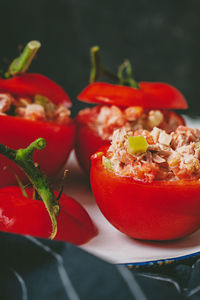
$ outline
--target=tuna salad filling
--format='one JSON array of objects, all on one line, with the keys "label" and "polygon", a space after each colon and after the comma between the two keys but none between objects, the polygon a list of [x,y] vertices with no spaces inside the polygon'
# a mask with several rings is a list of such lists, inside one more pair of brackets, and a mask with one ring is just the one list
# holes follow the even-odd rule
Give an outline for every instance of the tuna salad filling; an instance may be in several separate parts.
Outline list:
[{"label": "tuna salad filling", "polygon": [[105,167],[122,176],[130,176],[137,180],[145,182],[162,181],[189,180],[200,179],[200,130],[189,128],[184,126],[180,126],[174,131],[169,134],[164,130],[155,127],[150,132],[146,130],[137,130],[134,132],[127,128],[118,129],[114,132],[111,143],[107,153],[107,157],[103,156],[102,160]]},{"label": "tuna salad filling", "polygon": [[97,132],[100,137],[105,140],[111,140],[114,130],[124,127],[134,131],[140,129],[145,129],[151,131],[155,126],[165,130],[169,133],[169,132],[173,131],[180,125],[184,124],[184,120],[173,112],[171,111],[166,111],[145,109],[135,106],[122,109],[118,107],[113,105],[114,106],[98,106],[91,108],[83,109],[79,114],[82,118],[86,118],[88,122],[88,126]]},{"label": "tuna salad filling", "polygon": [[15,98],[11,94],[7,93],[0,93],[0,115],[6,115],[15,116],[35,121],[50,121],[54,122],[58,124],[64,124],[68,122],[70,115],[70,111],[65,106],[61,105],[56,105],[47,98],[39,95],[35,95],[33,99],[26,97]]}]

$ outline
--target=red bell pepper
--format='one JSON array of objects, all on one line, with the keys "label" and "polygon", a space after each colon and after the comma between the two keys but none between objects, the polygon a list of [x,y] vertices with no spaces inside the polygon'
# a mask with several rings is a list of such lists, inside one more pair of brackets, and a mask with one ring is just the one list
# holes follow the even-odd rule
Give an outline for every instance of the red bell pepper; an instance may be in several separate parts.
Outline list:
[{"label": "red bell pepper", "polygon": [[89,103],[115,105],[120,107],[139,106],[144,108],[155,109],[187,109],[188,107],[187,103],[183,95],[174,87],[170,85],[165,83],[155,82],[139,82],[139,88],[135,88],[127,86],[116,85],[108,83],[102,82],[98,82],[88,85],[78,96],[78,100]]},{"label": "red bell pepper", "polygon": [[66,105],[67,107],[71,107],[71,101],[69,97],[65,91],[56,83],[50,79],[43,75],[34,73],[26,73],[7,79],[0,78],[0,92],[10,93],[15,96],[33,97],[37,94],[49,98],[53,103]]},{"label": "red bell pepper", "polygon": [[[0,142],[12,148],[17,149],[23,147],[27,147],[35,138],[42,137],[47,140],[47,145],[44,151],[34,153],[34,160],[39,163],[43,172],[52,178],[56,175],[63,166],[73,146],[75,131],[74,121],[70,120],[68,125],[60,125],[50,122],[33,121],[24,119],[17,117],[0,115],[0,123],[1,129]],[[17,182],[16,181],[15,177],[9,169],[4,170],[4,167],[10,167],[18,174],[23,182],[27,182],[27,179],[24,173],[12,162],[0,154],[0,186],[11,185]]]},{"label": "red bell pepper", "polygon": [[89,173],[91,164],[90,157],[90,156],[98,150],[101,146],[110,143],[106,140],[104,140],[90,127],[88,125],[90,121],[93,118],[91,110],[87,115],[82,115],[78,114],[75,119],[76,123],[76,135],[75,148],[76,156],[82,169],[87,173]]},{"label": "red bell pepper", "polygon": [[[92,111],[90,110],[87,114],[81,115],[83,114],[78,114],[75,119],[76,123],[76,137],[75,148],[76,156],[82,169],[87,173],[89,173],[91,164],[90,157],[93,154],[101,147],[110,143],[110,141],[103,139],[102,138],[90,125],[93,121],[94,117]],[[177,128],[180,125],[185,125],[185,122],[183,118],[179,115],[172,111],[164,111],[164,115],[167,120],[167,124],[172,124],[172,128],[175,124]],[[159,126],[165,130],[164,126]]]},{"label": "red bell pepper", "polygon": [[[46,141],[42,137],[33,142],[26,148],[22,148],[17,150],[9,148],[2,144],[0,144],[0,153],[5,156],[19,166],[26,174],[33,186],[33,188],[25,189],[19,179],[17,178],[21,188],[11,186],[0,189],[0,230],[5,231],[23,234],[27,234],[42,237],[48,237],[66,241],[76,244],[83,244],[92,238],[97,234],[97,230],[95,226],[87,213],[80,204],[71,198],[61,193],[63,189],[63,186],[59,193],[53,191],[47,177],[41,173],[40,168],[33,160],[33,153],[37,150],[43,150],[46,145]],[[33,199],[33,190],[35,195],[39,200]]]},{"label": "red bell pepper", "polygon": [[[117,76],[106,69],[105,69],[100,60],[99,51],[99,47],[93,47],[91,52],[92,56],[92,70],[90,80],[91,83],[76,97],[81,101],[103,105],[112,105],[119,106],[121,109],[132,106],[140,106],[146,109],[161,109],[169,123],[171,122],[176,128],[180,125],[185,125],[185,121],[182,117],[171,111],[168,109],[187,109],[188,105],[183,95],[174,87],[166,83],[152,82],[142,82],[138,83],[133,80],[132,75],[131,67],[129,62],[125,62],[120,68]],[[75,146],[76,154],[82,168],[88,173],[90,168],[90,156],[102,146],[109,143],[109,141],[102,138],[92,127],[92,119],[96,119],[92,115],[92,111],[88,111],[88,113],[83,115],[79,113],[76,118],[77,131],[76,136],[76,144]],[[114,79],[117,83],[117,85],[103,82],[93,82],[103,75]],[[127,72],[127,77],[123,77],[123,71]]]},{"label": "red bell pepper", "polygon": [[[26,234],[38,237],[48,238],[50,234],[52,225],[51,224],[51,220],[46,209],[42,201],[36,200],[32,198],[33,193],[33,189],[27,189],[28,198],[22,195],[22,192],[19,187],[11,186],[0,189],[0,231],[3,231],[20,234]],[[60,205],[60,212],[57,217],[58,229],[55,239],[69,242],[78,245],[88,242],[91,239],[97,234],[97,230],[85,209],[77,202],[69,196],[62,194],[62,195],[59,201]]]},{"label": "red bell pepper", "polygon": [[102,155],[107,156],[107,145],[99,150],[100,152],[92,156],[91,179],[91,184],[95,199],[101,211],[108,221],[119,230],[129,236],[137,239],[152,240],[171,240],[183,237],[195,231],[200,228],[200,180],[194,180],[160,181],[155,181],[151,183],[138,182],[131,177],[120,176],[103,166],[102,161]]},{"label": "red bell pepper", "polygon": [[[22,147],[26,147],[32,140],[41,137],[45,138],[47,141],[47,146],[43,152],[37,153],[35,155],[36,161],[40,164],[42,169],[47,175],[52,177],[55,176],[65,163],[73,146],[75,135],[75,126],[73,120],[70,118],[68,123],[64,125],[57,124],[52,122],[42,121],[34,121],[21,118],[14,116],[0,115],[0,123],[1,129],[0,142],[15,149]],[[71,102],[65,91],[56,83],[43,75],[30,73],[24,73],[24,66],[30,65],[30,57],[33,58],[32,52],[35,46],[38,47],[38,42],[30,42],[25,48],[20,57],[15,60],[11,65],[7,74],[7,76],[15,76],[7,79],[0,78],[0,92],[9,93],[16,97],[29,97],[33,98],[35,95],[39,95],[49,98],[53,103],[67,106],[71,106]],[[14,169],[24,182],[25,181],[25,177],[16,165],[4,158],[0,154],[0,186],[10,185],[16,183],[15,177],[13,175],[9,170],[3,171],[3,168],[8,166]],[[20,63],[22,61],[24,62],[18,66],[16,62]],[[25,56],[27,60],[23,60]]]}]

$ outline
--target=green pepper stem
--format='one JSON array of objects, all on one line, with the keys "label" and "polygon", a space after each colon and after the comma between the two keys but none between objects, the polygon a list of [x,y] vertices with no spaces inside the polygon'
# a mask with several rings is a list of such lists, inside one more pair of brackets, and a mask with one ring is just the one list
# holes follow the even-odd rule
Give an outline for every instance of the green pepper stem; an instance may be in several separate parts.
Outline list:
[{"label": "green pepper stem", "polygon": [[91,67],[90,79],[90,83],[93,83],[99,79],[99,78],[104,76],[116,82],[120,81],[119,80],[118,76],[116,75],[111,71],[104,67],[104,66],[101,61],[100,50],[99,46],[95,46],[91,48],[91,62],[92,66]]},{"label": "green pepper stem", "polygon": [[8,72],[4,75],[7,77],[13,76],[16,75],[21,74],[27,71],[37,52],[41,46],[41,45],[39,41],[30,41],[25,47],[20,56],[14,59],[10,65],[8,69]]},{"label": "green pepper stem", "polygon": [[[118,77],[120,81],[119,84],[124,85],[125,85],[138,89],[139,87],[138,83],[133,79],[132,74],[132,68],[131,64],[129,60],[125,60],[124,63],[119,66],[118,71]],[[125,72],[125,77],[124,75]]]},{"label": "green pepper stem", "polygon": [[37,191],[43,201],[51,219],[52,225],[52,232],[50,238],[52,239],[56,236],[57,230],[57,220],[56,218],[59,212],[60,208],[57,200],[52,190],[49,182],[46,176],[41,173],[40,169],[33,161],[32,155],[35,150],[41,150],[45,148],[47,142],[43,138],[39,138],[32,143],[26,148],[17,150],[14,150],[0,143],[0,153],[2,154],[18,165],[25,173]]},{"label": "green pepper stem", "polygon": [[[102,63],[100,54],[100,50],[99,46],[95,46],[91,48],[91,64],[92,64],[91,68],[90,79],[90,83],[93,83],[102,77],[106,77],[111,80],[118,84],[123,85],[129,86],[135,88],[139,88],[139,86],[137,82],[133,79],[132,74],[132,68],[131,63],[127,60],[125,60],[123,64],[119,66],[119,67],[117,75],[105,67]],[[124,75],[125,72],[125,77]]]}]

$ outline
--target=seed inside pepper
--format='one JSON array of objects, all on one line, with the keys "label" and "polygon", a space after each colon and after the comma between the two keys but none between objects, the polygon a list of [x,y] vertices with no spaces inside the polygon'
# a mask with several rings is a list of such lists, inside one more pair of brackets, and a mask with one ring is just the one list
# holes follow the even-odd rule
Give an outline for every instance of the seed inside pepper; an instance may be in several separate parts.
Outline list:
[{"label": "seed inside pepper", "polygon": [[142,153],[146,152],[148,148],[148,144],[144,136],[130,136],[129,138],[128,136],[127,149],[129,154],[133,154]]}]

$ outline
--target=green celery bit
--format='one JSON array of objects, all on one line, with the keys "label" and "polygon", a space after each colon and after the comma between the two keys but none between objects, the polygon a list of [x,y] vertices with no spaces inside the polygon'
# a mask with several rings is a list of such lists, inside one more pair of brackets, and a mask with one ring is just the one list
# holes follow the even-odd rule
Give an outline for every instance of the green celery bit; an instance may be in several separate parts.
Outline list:
[{"label": "green celery bit", "polygon": [[148,144],[144,136],[130,136],[129,138],[128,136],[127,149],[129,154],[133,154],[144,153],[146,152],[148,148]]},{"label": "green celery bit", "polygon": [[42,96],[38,94],[37,93],[34,97],[34,103],[37,104],[38,104],[44,107],[45,110],[47,104],[49,103],[49,99],[46,97]]},{"label": "green celery bit", "polygon": [[199,148],[200,146],[200,142],[197,142],[195,146],[197,147],[195,148]]},{"label": "green celery bit", "polygon": [[113,168],[111,160],[104,156],[102,156],[102,162],[105,167],[110,170],[113,170]]}]

